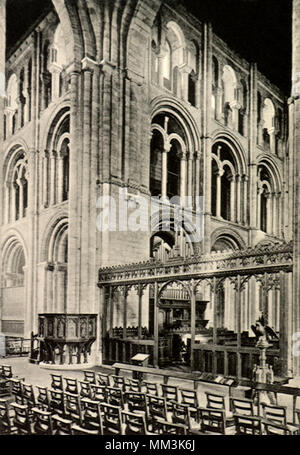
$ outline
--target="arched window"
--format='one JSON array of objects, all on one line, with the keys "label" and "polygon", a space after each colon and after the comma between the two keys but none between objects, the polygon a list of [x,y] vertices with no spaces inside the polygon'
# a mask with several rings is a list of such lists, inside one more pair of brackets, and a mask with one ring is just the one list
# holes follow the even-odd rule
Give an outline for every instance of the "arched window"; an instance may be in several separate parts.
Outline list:
[{"label": "arched window", "polygon": [[157,46],[156,42],[153,40],[152,39],[151,48],[151,79],[153,83],[158,84],[158,63]]},{"label": "arched window", "polygon": [[219,91],[219,64],[217,58],[213,55],[212,62],[212,109],[213,117],[217,119],[218,113],[217,111],[218,107],[218,102],[220,94]]},{"label": "arched window", "polygon": [[275,152],[275,110],[273,102],[268,98],[267,97],[264,101],[263,110],[263,134],[264,144],[265,148],[270,149],[271,152]]},{"label": "arched window", "polygon": [[12,166],[12,171],[8,173],[8,177],[10,174],[12,179],[10,183],[7,179],[7,200],[10,200],[10,221],[14,221],[25,217],[28,205],[28,181],[27,160],[24,154],[20,154]]},{"label": "arched window", "polygon": [[49,43],[50,42],[46,41],[43,46],[43,72],[42,76],[43,80],[43,96],[44,108],[47,108],[48,106],[51,101],[52,94],[51,92],[52,88],[51,79],[51,75],[49,71],[50,61],[50,56]]},{"label": "arched window", "polygon": [[194,107],[196,104],[196,90],[197,74],[196,76],[197,70],[197,50],[196,46],[194,42],[189,42],[188,46],[187,55],[189,72],[188,77],[188,100]]},{"label": "arched window", "polygon": [[158,114],[153,120],[152,125],[151,156],[150,154],[150,189],[152,197],[160,195],[166,197],[180,196],[183,190],[184,186],[181,180],[181,166],[185,166],[185,155],[186,151],[185,144],[185,134],[183,129],[179,122],[171,115]]},{"label": "arched window", "polygon": [[274,179],[267,165],[265,164],[259,164],[258,169],[258,228],[267,233],[275,235],[281,234],[280,230],[280,223],[277,221],[280,220],[279,211],[279,198],[277,197],[279,194],[275,184]]},{"label": "arched window", "polygon": [[246,181],[241,179],[241,164],[236,151],[234,152],[226,142],[217,142],[213,145],[212,152],[212,169],[211,167],[212,177],[211,210],[213,216],[221,217],[226,220],[236,222],[245,222],[245,217],[242,213],[242,200],[246,190]]},{"label": "arched window", "polygon": [[229,65],[225,65],[223,71],[222,83],[223,91],[223,98],[224,114],[225,124],[228,126],[237,127],[237,116],[235,111],[236,107],[237,82],[235,73],[233,69]]},{"label": "arched window", "polygon": [[63,141],[60,152],[62,160],[63,160],[62,166],[63,166],[63,179],[62,186],[63,184],[62,193],[62,200],[64,201],[68,200],[69,188],[69,138],[67,138]]},{"label": "arched window", "polygon": [[166,40],[164,51],[164,56],[162,60],[162,69],[163,81],[164,87],[168,88],[167,89],[171,90],[171,71],[172,66],[171,53],[171,48],[170,43]]},{"label": "arched window", "polygon": [[60,22],[57,27],[55,32],[52,47],[51,45],[50,62],[49,69],[51,74],[52,98],[55,99],[63,95],[65,91],[66,76],[65,72],[66,62],[66,49],[64,31]]},{"label": "arched window", "polygon": [[18,84],[17,77],[14,73],[9,79],[7,89],[6,112],[7,119],[6,126],[7,136],[16,132],[18,125]]},{"label": "arched window", "polygon": [[246,122],[247,102],[248,102],[247,95],[248,97],[247,85],[245,81],[241,80],[240,100],[240,104],[241,106],[239,110],[238,125],[238,130],[241,135],[245,135],[246,129]]}]

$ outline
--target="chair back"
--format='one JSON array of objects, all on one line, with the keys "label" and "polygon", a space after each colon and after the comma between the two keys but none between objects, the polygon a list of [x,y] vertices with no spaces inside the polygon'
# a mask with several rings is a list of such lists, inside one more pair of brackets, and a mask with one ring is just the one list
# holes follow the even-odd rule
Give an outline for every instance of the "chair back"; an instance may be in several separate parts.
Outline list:
[{"label": "chair back", "polygon": [[150,419],[160,419],[167,420],[167,414],[166,399],[163,397],[159,397],[152,395],[147,395],[148,401],[148,414]]},{"label": "chair back", "polygon": [[110,435],[123,434],[122,431],[121,410],[120,407],[111,405],[110,404],[102,403],[100,406],[103,424],[103,435]]},{"label": "chair back", "polygon": [[82,416],[80,400],[79,395],[66,392],[65,393],[65,413],[68,419],[69,418],[70,418],[75,422],[81,425],[82,425]]},{"label": "chair back", "polygon": [[80,397],[87,398],[91,398],[91,387],[90,389],[91,383],[87,381],[79,381],[80,389]]},{"label": "chair back", "polygon": [[171,400],[172,401],[178,402],[178,387],[164,384],[161,384],[162,394],[163,397],[166,398],[167,402]]},{"label": "chair back", "polygon": [[107,403],[110,404],[114,406],[118,406],[123,409],[124,409],[123,393],[121,389],[117,387],[106,387],[106,391]]},{"label": "chair back", "polygon": [[88,398],[83,398],[79,401],[81,401],[82,413],[82,417],[83,423],[85,428],[89,430],[96,430],[98,434],[103,435],[103,427],[99,401],[95,401]]},{"label": "chair back", "polygon": [[83,370],[84,376],[84,381],[92,384],[96,384],[96,373],[93,371],[85,370],[84,372]]},{"label": "chair back", "polygon": [[137,392],[141,392],[141,385],[139,380],[135,379],[127,379],[127,381],[125,381],[125,391]]},{"label": "chair back", "polygon": [[65,387],[64,391],[68,393],[74,394],[78,394],[78,386],[77,379],[69,378],[64,378],[65,383]]},{"label": "chair back", "polygon": [[34,424],[33,422],[33,430],[35,434],[49,435],[53,435],[53,428],[52,417],[51,412],[41,410],[37,408],[32,408]]},{"label": "chair back", "polygon": [[29,417],[28,405],[21,405],[16,403],[12,403],[11,405],[14,410],[15,414],[13,419],[13,423],[15,427],[16,427],[19,434],[32,434],[30,418]]},{"label": "chair back", "polygon": [[230,401],[230,407],[231,411],[235,414],[243,415],[247,415],[254,416],[254,408],[253,401],[251,400],[241,399],[235,398],[231,398]]},{"label": "chair back", "polygon": [[127,403],[129,412],[139,411],[143,411],[146,413],[147,411],[146,396],[144,393],[138,392],[125,392],[124,396]]},{"label": "chair back", "polygon": [[205,392],[207,400],[207,408],[211,408],[216,409],[225,410],[225,397],[224,395],[214,394],[209,392]]},{"label": "chair back", "polygon": [[10,434],[12,429],[11,421],[9,413],[9,409],[8,402],[4,399],[0,399],[0,434]]},{"label": "chair back", "polygon": [[143,381],[143,384],[141,385],[145,386],[146,390],[146,395],[151,395],[158,396],[158,384],[156,383],[154,383]]},{"label": "chair back", "polygon": [[0,377],[3,379],[9,379],[13,377],[12,368],[10,365],[4,365],[0,366]]},{"label": "chair back", "polygon": [[36,400],[34,392],[33,387],[31,384],[27,384],[23,383],[22,386],[22,393],[23,397],[30,408],[35,407],[36,405]]},{"label": "chair back", "polygon": [[113,387],[118,388],[120,388],[123,392],[125,388],[125,381],[124,377],[120,376],[112,375],[111,376],[113,383]]},{"label": "chair back", "polygon": [[62,377],[61,375],[51,374],[52,381],[51,382],[51,388],[54,390],[59,390],[63,391],[63,382]]},{"label": "chair back", "polygon": [[184,404],[187,404],[188,406],[198,408],[199,406],[197,394],[198,393],[194,390],[184,389],[180,389],[181,398],[181,402]]},{"label": "chair back", "polygon": [[98,385],[110,386],[110,376],[107,374],[101,373],[97,373],[96,377],[97,379],[97,381],[96,381]]},{"label": "chair back", "polygon": [[106,393],[107,386],[103,385],[97,385],[91,384],[90,386],[91,394],[91,399],[100,402],[106,402],[107,400],[107,391]]},{"label": "chair back", "polygon": [[21,381],[17,379],[13,378],[11,380],[10,378],[11,388],[11,393],[15,396],[17,395],[21,396],[22,394],[22,388]]},{"label": "chair back", "polygon": [[60,390],[51,390],[49,391],[50,395],[50,399],[49,406],[50,411],[64,415],[65,413],[64,396],[64,392]]},{"label": "chair back", "polygon": [[287,409],[285,406],[281,406],[262,403],[263,415],[266,420],[276,423],[280,425],[286,425],[287,423],[287,419],[286,415]]},{"label": "chair back", "polygon": [[49,399],[48,388],[46,387],[37,386],[38,392],[37,401],[37,405],[45,410],[47,410],[49,407],[50,400]]},{"label": "chair back", "polygon": [[261,435],[262,433],[262,424],[261,419],[260,417],[252,416],[244,416],[233,414],[236,430],[236,434],[241,435]]},{"label": "chair back", "polygon": [[185,404],[181,403],[174,402],[172,408],[172,414],[171,418],[173,423],[187,426],[189,429],[191,426],[191,419],[189,406]]},{"label": "chair back", "polygon": [[124,428],[123,433],[126,435],[145,435],[147,432],[146,428],[145,417],[144,415],[136,414],[135,413],[122,411],[122,421],[124,425]]},{"label": "chair back", "polygon": [[198,408],[200,427],[201,431],[205,432],[221,434],[225,435],[226,425],[226,418],[224,409],[202,408]]}]

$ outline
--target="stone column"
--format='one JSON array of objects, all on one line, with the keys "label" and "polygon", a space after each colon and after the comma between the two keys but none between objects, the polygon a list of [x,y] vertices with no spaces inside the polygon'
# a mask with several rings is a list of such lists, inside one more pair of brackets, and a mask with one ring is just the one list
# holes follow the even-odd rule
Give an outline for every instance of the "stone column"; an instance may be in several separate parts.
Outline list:
[{"label": "stone column", "polygon": [[50,205],[54,205],[57,201],[56,194],[56,177],[57,173],[56,166],[57,153],[54,149],[51,154],[50,161]]},{"label": "stone column", "polygon": [[186,154],[184,153],[183,152],[181,156],[180,169],[180,193],[181,205],[184,206],[184,204],[186,193]]},{"label": "stone column", "polygon": [[270,138],[270,151],[273,153],[277,152],[276,151],[276,144],[275,131],[275,127],[268,129],[268,133]]},{"label": "stone column", "polygon": [[162,197],[166,197],[167,195],[167,162],[168,158],[167,154],[169,150],[164,149],[162,152],[162,172],[161,191],[161,195]]},{"label": "stone column", "polygon": [[193,205],[193,154],[194,153],[190,152],[188,154],[188,181],[187,190],[188,202],[188,206],[191,208]]},{"label": "stone column", "polygon": [[51,74],[51,87],[52,101],[56,101],[59,96],[60,86],[60,74],[62,70],[62,68],[58,65],[54,63],[51,63],[49,70]]},{"label": "stone column", "polygon": [[248,200],[249,202],[248,193],[248,176],[244,175],[243,178],[243,221],[246,226],[248,223]]},{"label": "stone column", "polygon": [[216,216],[219,217],[221,216],[221,177],[223,174],[223,170],[222,170],[217,173],[216,186]]},{"label": "stone column", "polygon": [[4,221],[7,225],[10,221],[10,213],[12,205],[11,202],[11,186],[12,186],[10,181],[6,181],[5,184],[5,201],[4,199],[5,207],[5,214]]},{"label": "stone column", "polygon": [[236,196],[235,215],[235,221],[238,223],[240,223],[241,219],[240,213],[241,205],[241,187],[240,182],[241,184],[241,179],[240,175],[237,174],[235,177],[236,181]]},{"label": "stone column", "polygon": [[63,169],[64,157],[64,153],[61,151],[58,152],[57,169],[57,203],[61,203],[63,200]]},{"label": "stone column", "polygon": [[48,207],[48,173],[49,153],[46,149],[44,152],[43,159],[43,206],[44,208]]},{"label": "stone column", "polygon": [[236,178],[233,174],[230,180],[230,219],[233,223],[235,220],[235,205],[236,201],[235,194],[236,189],[235,188],[235,183]]}]

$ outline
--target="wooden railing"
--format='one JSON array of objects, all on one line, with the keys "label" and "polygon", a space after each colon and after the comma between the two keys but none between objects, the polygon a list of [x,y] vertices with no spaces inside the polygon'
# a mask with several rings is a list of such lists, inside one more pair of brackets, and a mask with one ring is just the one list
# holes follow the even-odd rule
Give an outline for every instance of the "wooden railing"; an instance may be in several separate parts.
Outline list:
[{"label": "wooden railing", "polygon": [[31,340],[20,337],[21,338],[10,337],[6,337],[5,344],[5,355],[6,357],[11,356],[25,356],[29,355],[30,351],[30,348]]},{"label": "wooden railing", "polygon": [[[254,366],[254,364],[259,364],[259,356],[258,349],[254,347],[245,347],[227,346],[211,344],[199,344],[199,346],[195,345],[193,350],[194,354],[194,358],[195,370],[203,372],[235,377],[238,379],[243,378],[251,379]],[[267,349],[267,363],[273,366],[274,374],[281,375],[281,370],[279,362],[279,350],[275,349]]]},{"label": "wooden railing", "polygon": [[154,340],[149,339],[145,340],[142,340],[130,338],[123,339],[119,338],[114,338],[104,337],[103,340],[103,350],[104,362],[110,364],[115,362],[130,363],[131,358],[138,353],[144,353],[150,355],[149,360],[149,365],[153,365]]}]

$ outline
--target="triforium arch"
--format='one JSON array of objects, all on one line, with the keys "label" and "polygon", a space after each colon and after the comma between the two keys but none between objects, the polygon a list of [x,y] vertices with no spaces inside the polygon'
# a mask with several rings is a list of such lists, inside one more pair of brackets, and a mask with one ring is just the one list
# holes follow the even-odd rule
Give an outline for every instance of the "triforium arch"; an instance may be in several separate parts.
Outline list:
[{"label": "triforium arch", "polygon": [[242,149],[236,141],[231,137],[227,137],[227,135],[218,134],[214,137],[212,149],[212,188],[211,207],[212,215],[218,217],[234,222],[239,223],[246,224],[247,216],[247,193],[248,189],[247,184],[247,170],[244,153]]},{"label": "triforium arch", "polygon": [[44,301],[42,305],[43,311],[41,312],[58,313],[62,313],[66,312],[67,298],[68,261],[68,219],[66,215],[61,214],[51,225],[44,237],[41,247],[41,280],[44,284]]},{"label": "triforium arch", "polygon": [[217,252],[242,250],[246,248],[245,242],[237,232],[231,229],[220,228],[215,230],[212,234],[211,241],[212,248],[212,252]]},{"label": "triforium arch", "polygon": [[[194,119],[183,109],[175,101],[164,98],[159,98],[152,101],[151,126],[150,177],[150,192],[154,196],[170,197],[179,196],[182,203],[185,201],[185,206],[192,207],[195,203],[194,195],[199,195],[200,176],[199,159],[199,139]],[[198,188],[194,191],[194,186]]]},{"label": "triforium arch", "polygon": [[69,184],[70,136],[70,110],[68,104],[56,113],[52,121],[46,137],[42,163],[41,180],[43,182],[41,204],[44,208],[52,205],[61,203],[68,200]]},{"label": "triforium arch", "polygon": [[263,155],[258,157],[257,168],[257,211],[258,229],[269,234],[280,237],[282,233],[282,177],[276,164],[272,158],[268,156]]},{"label": "triforium arch", "polygon": [[4,223],[12,223],[19,219],[26,217],[27,211],[29,194],[28,193],[28,182],[29,176],[27,147],[16,143],[8,152],[4,161],[3,171],[4,195],[3,205],[5,209],[4,212]]},{"label": "triforium arch", "polygon": [[11,233],[4,241],[1,247],[2,254],[1,263],[2,276],[1,279],[1,288],[2,306],[1,313],[1,331],[7,336],[24,336],[28,335],[28,330],[26,316],[28,310],[26,307],[26,289],[27,273],[26,269],[27,263],[27,253],[24,246],[24,242],[20,235],[16,233]]}]

